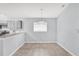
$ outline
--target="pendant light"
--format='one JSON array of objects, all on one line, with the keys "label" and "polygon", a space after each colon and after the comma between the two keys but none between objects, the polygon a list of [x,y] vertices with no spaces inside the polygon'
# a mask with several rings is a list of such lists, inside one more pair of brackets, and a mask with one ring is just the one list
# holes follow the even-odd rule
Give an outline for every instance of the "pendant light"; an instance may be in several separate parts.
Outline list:
[{"label": "pendant light", "polygon": [[43,10],[45,9],[41,8],[40,11],[40,17],[39,21],[35,22],[34,23],[34,32],[47,32],[47,22],[44,20],[43,15]]},{"label": "pendant light", "polygon": [[43,18],[43,13],[44,9],[42,8],[41,7],[40,12],[41,16],[39,17],[41,17],[39,22],[37,23],[42,24],[46,24],[45,20]]}]

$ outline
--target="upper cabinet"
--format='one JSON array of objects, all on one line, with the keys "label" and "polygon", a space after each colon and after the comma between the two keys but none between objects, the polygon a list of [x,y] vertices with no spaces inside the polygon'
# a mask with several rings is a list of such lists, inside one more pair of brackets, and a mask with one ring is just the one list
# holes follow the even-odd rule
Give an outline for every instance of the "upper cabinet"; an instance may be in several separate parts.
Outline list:
[{"label": "upper cabinet", "polygon": [[21,19],[13,17],[12,18],[1,14],[0,17],[0,29],[4,29],[2,30],[7,29],[14,31],[22,29],[22,23]]},{"label": "upper cabinet", "polygon": [[0,14],[0,24],[5,23],[7,23],[8,17],[2,14]]},{"label": "upper cabinet", "polygon": [[21,30],[22,28],[22,21],[18,20],[17,21],[13,20],[8,20],[8,29],[13,30],[11,31]]},{"label": "upper cabinet", "polygon": [[0,14],[0,29],[4,29],[7,28],[8,23],[7,25],[7,23],[8,17],[2,14]]}]

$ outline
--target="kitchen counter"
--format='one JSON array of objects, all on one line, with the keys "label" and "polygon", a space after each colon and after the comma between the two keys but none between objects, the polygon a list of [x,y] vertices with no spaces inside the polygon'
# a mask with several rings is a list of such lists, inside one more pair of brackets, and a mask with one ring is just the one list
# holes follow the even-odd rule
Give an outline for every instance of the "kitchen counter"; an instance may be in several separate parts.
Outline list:
[{"label": "kitchen counter", "polygon": [[18,34],[25,33],[23,32],[14,33],[16,32],[12,33],[5,34],[0,36],[0,38],[4,38],[13,36]]},{"label": "kitchen counter", "polygon": [[25,32],[14,32],[0,36],[0,56],[10,56],[14,54],[25,42],[24,39],[25,41]]}]

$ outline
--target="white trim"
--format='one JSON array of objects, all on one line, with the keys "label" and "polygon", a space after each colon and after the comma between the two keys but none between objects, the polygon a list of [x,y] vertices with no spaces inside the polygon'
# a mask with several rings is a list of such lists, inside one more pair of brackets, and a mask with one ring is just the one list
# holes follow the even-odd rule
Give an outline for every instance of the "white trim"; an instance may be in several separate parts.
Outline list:
[{"label": "white trim", "polygon": [[27,41],[24,43],[58,43],[55,41]]},{"label": "white trim", "polygon": [[77,56],[69,50],[64,47],[63,48],[63,44],[62,46],[61,44],[57,42],[58,45],[60,46],[69,53],[73,56]]},{"label": "white trim", "polygon": [[23,43],[13,51],[9,56],[11,56],[20,48],[25,44]]}]

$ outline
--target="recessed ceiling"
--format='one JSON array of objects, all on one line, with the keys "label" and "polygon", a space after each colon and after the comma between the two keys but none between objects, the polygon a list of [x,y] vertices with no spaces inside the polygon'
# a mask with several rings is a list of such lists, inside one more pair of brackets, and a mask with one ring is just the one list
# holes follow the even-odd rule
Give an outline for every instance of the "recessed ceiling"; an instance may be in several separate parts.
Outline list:
[{"label": "recessed ceiling", "polygon": [[0,3],[0,14],[3,14],[10,17],[22,17],[20,16],[27,17],[33,17],[31,18],[36,17],[41,17],[41,13],[40,9],[43,9],[42,13],[42,17],[49,18],[54,18],[58,17],[61,12],[62,12],[64,8],[67,4],[57,3]]}]

